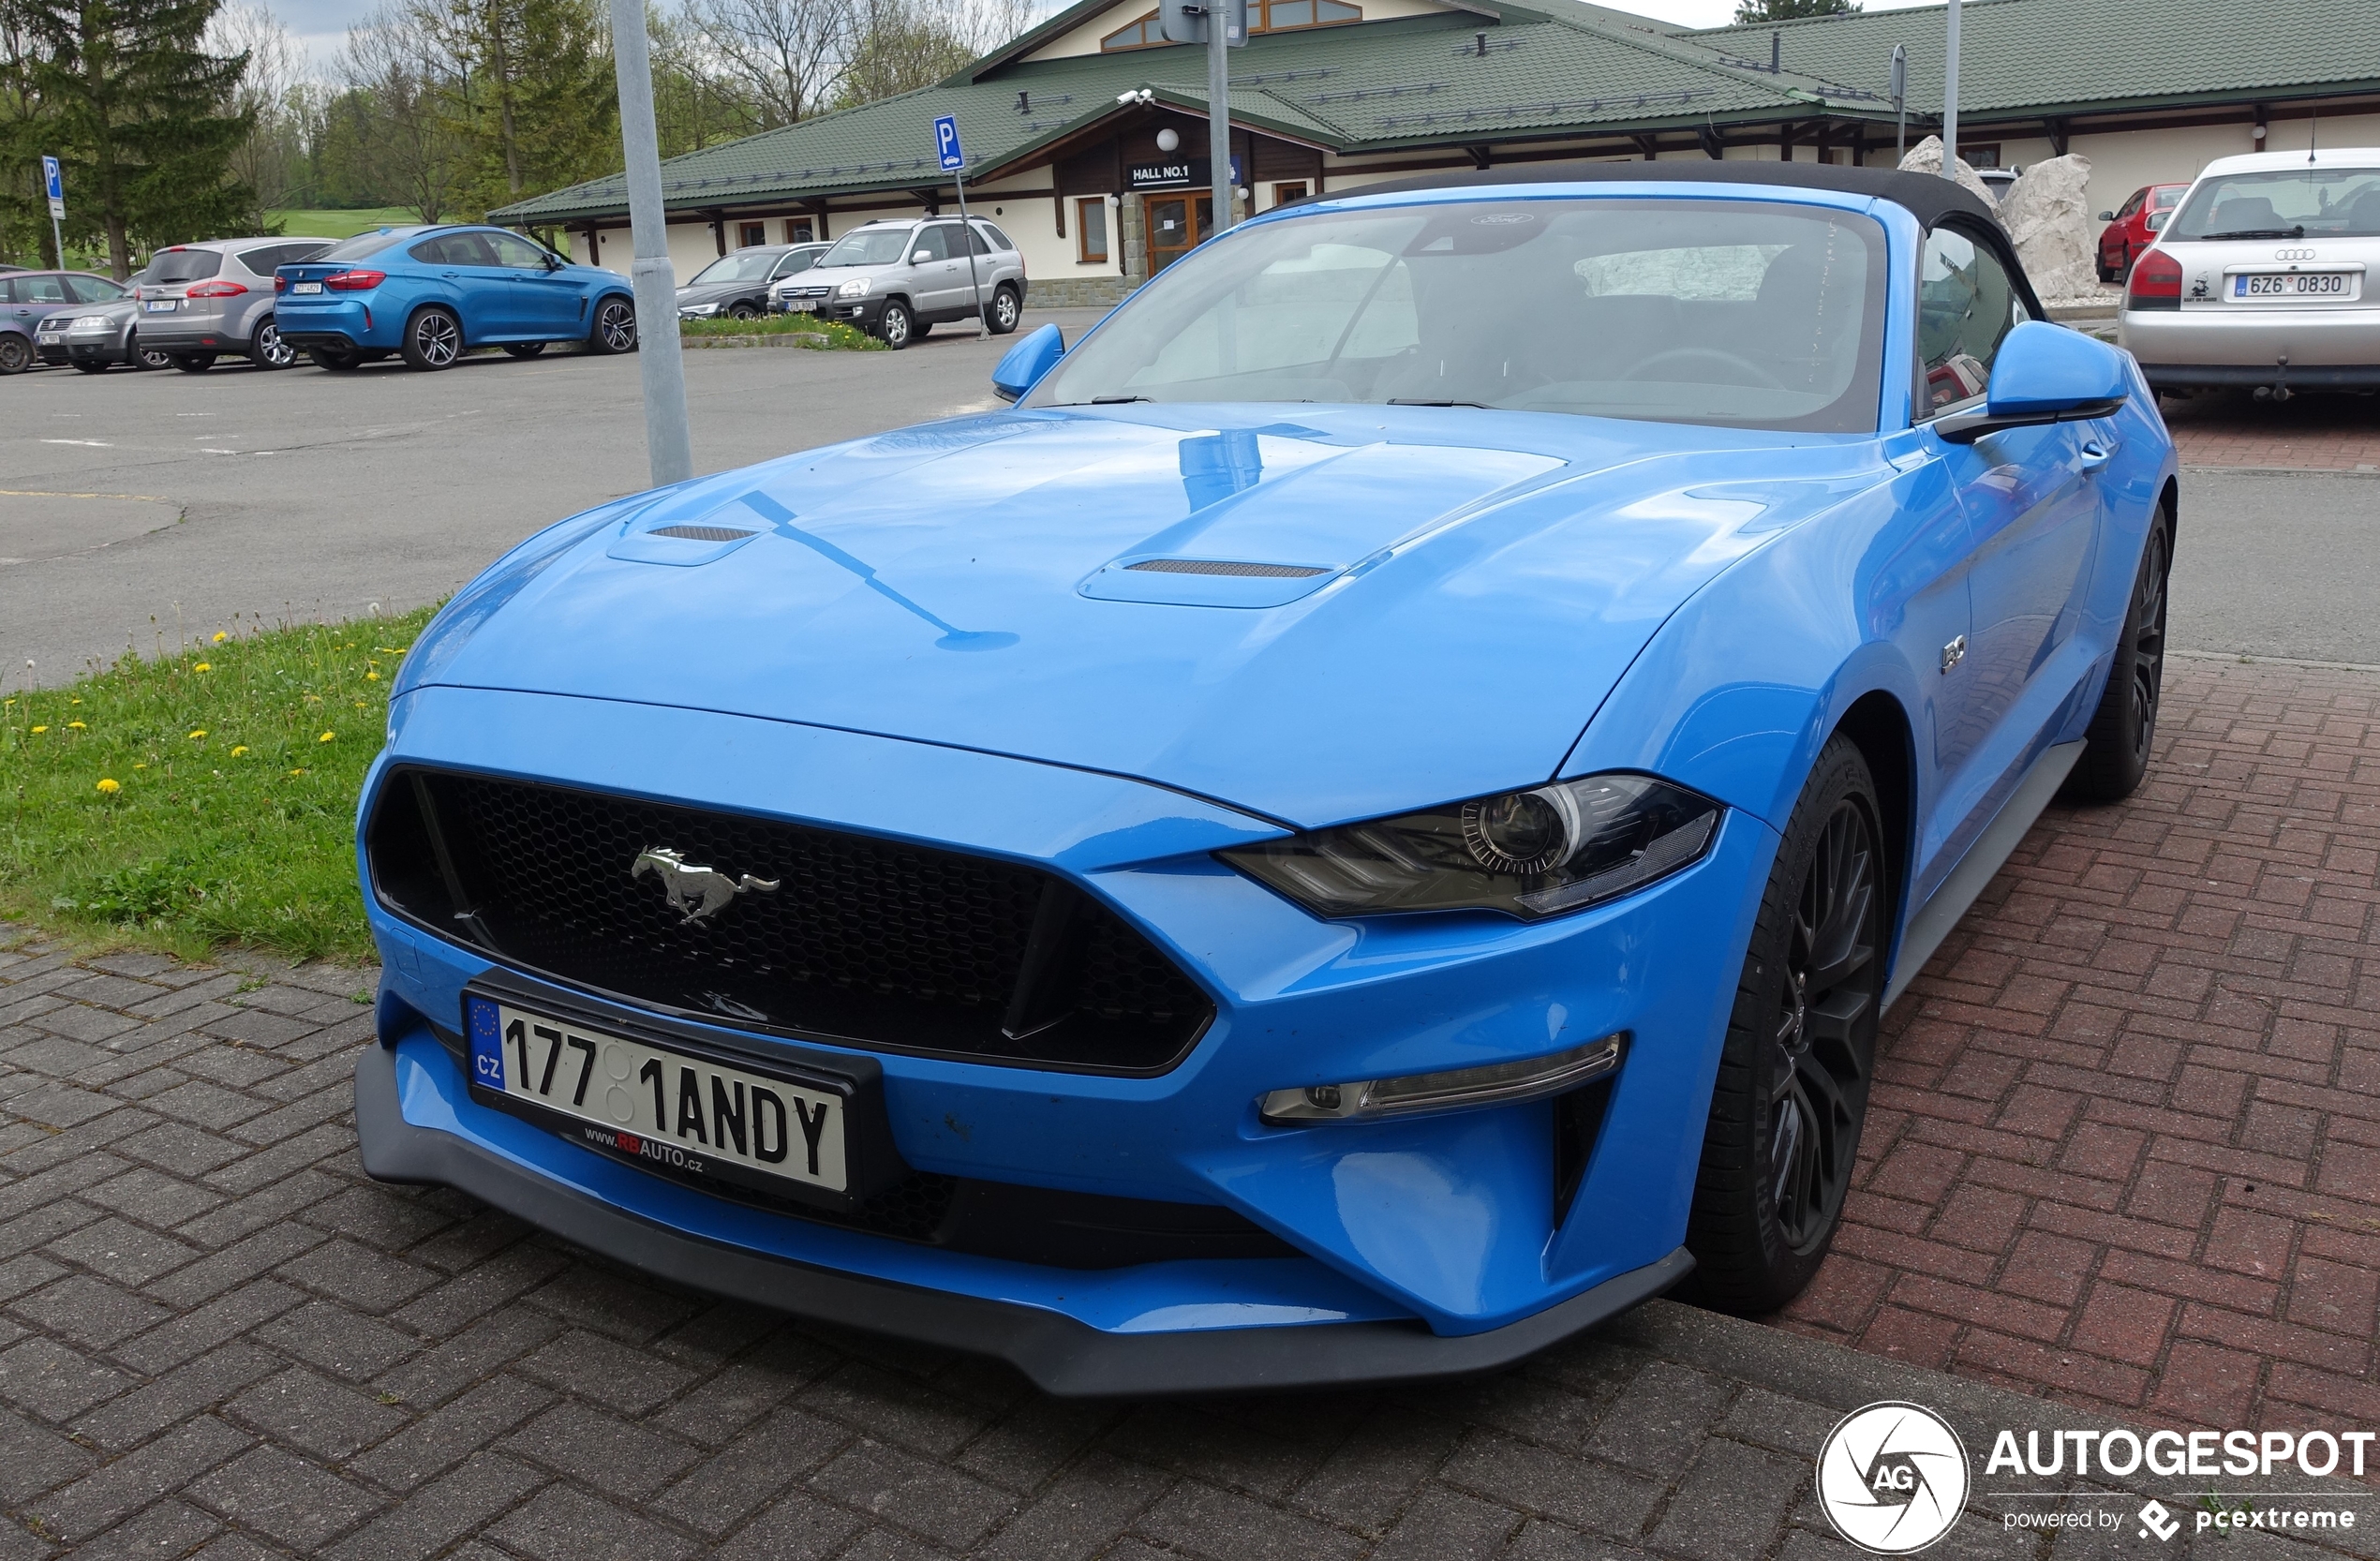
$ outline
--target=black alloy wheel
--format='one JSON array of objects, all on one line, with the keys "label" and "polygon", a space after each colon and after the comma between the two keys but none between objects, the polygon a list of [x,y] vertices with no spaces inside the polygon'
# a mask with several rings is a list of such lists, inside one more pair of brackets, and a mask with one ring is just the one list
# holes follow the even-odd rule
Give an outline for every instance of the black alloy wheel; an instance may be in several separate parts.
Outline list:
[{"label": "black alloy wheel", "polygon": [[988,322],[990,333],[994,334],[1006,334],[1015,332],[1021,318],[1021,305],[1014,290],[1004,286],[996,290],[988,308]]},{"label": "black alloy wheel", "polygon": [[1733,1007],[1705,1135],[1687,1243],[1699,1263],[1688,1287],[1697,1299],[1718,1309],[1749,1315],[1772,1312],[1807,1287],[1830,1245],[1852,1181],[1871,1082],[1883,983],[1884,925],[1890,899],[1874,783],[1857,747],[1839,736],[1829,742],[1796,804],[1769,876]]},{"label": "black alloy wheel", "polygon": [[431,306],[420,310],[407,325],[401,352],[409,367],[421,371],[439,371],[452,366],[463,353],[463,334],[458,319],[443,307]]},{"label": "black alloy wheel", "polygon": [[760,310],[749,301],[737,301],[729,310],[730,317],[741,320],[750,320],[758,317]]},{"label": "black alloy wheel", "polygon": [[895,351],[906,348],[916,335],[915,319],[906,305],[898,300],[885,303],[877,334]]},{"label": "black alloy wheel", "polygon": [[2162,509],[2153,517],[2102,699],[2086,732],[2087,744],[2060,793],[2073,801],[2113,802],[2130,795],[2145,777],[2152,753],[2161,698],[2167,615],[2167,579],[2170,564],[2170,514]]},{"label": "black alloy wheel", "polygon": [[588,339],[589,349],[601,354],[619,354],[634,349],[637,344],[637,323],[632,302],[616,295],[605,299],[598,305]]},{"label": "black alloy wheel", "polygon": [[168,353],[167,357],[171,366],[180,371],[190,373],[202,373],[210,370],[217,357],[213,353]]},{"label": "black alloy wheel", "polygon": [[13,375],[24,372],[31,367],[35,358],[35,352],[31,343],[21,336],[7,334],[0,335],[0,375]]},{"label": "black alloy wheel", "polygon": [[259,369],[280,369],[293,365],[298,356],[296,349],[281,338],[275,322],[269,317],[258,323],[248,353],[249,361]]},{"label": "black alloy wheel", "polygon": [[506,344],[503,349],[508,355],[516,359],[526,360],[537,357],[544,351],[548,344],[543,341]]},{"label": "black alloy wheel", "polygon": [[307,355],[318,367],[330,372],[350,372],[356,368],[361,361],[359,355],[351,350],[332,348],[318,347],[307,349]]}]

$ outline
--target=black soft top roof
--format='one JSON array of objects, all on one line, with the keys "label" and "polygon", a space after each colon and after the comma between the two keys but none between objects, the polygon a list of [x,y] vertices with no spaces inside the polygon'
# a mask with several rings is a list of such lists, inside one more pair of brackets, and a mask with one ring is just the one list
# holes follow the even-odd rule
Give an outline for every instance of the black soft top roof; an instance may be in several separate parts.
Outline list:
[{"label": "black soft top roof", "polygon": [[1620,162],[1554,161],[1516,164],[1474,171],[1457,169],[1332,191],[1331,195],[1357,196],[1495,185],[1580,183],[1720,183],[1827,189],[1887,200],[1909,210],[1927,227],[1944,216],[1957,214],[1983,220],[1988,230],[1998,230],[1998,219],[1990,205],[1959,185],[1932,174],[1884,169],[1803,163],[1703,160]]}]

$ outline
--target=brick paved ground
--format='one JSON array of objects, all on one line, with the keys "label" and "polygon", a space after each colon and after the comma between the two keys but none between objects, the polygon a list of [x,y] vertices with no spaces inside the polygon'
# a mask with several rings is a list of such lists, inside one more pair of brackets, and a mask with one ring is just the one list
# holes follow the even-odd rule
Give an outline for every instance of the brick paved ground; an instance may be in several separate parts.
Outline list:
[{"label": "brick paved ground", "polygon": [[2380,470],[2380,397],[2330,394],[2300,395],[2286,403],[2256,402],[2247,391],[2203,394],[2186,401],[2166,400],[2162,409],[2183,465],[2310,468],[2336,470]]},{"label": "brick paved ground", "polygon": [[[809,1328],[608,1268],[452,1194],[371,1184],[354,1157],[348,1071],[368,1036],[367,975],[322,969],[196,970],[141,955],[77,961],[0,928],[0,1557],[337,1556],[979,1557],[1447,1558],[1848,1561],[1809,1505],[1810,1452],[1836,1412],[1885,1396],[1951,1407],[1974,1393],[1969,1431],[2060,1411],[1999,1393],[1995,1382],[2150,1420],[2231,1424],[2380,1418],[2370,1357],[2380,1241],[2380,966],[2373,948],[2380,834],[2380,677],[2199,663],[2177,667],[2159,779],[2131,806],[2049,818],[1893,1024],[1868,1167],[1840,1252],[1788,1327],[1857,1344],[1856,1352],[1660,1304],[1509,1375],[1458,1389],[1199,1404],[1063,1405],[1038,1397],[1003,1367]],[[2052,1561],[2074,1539],[2007,1541],[1985,1510],[1956,1552]],[[1918,1369],[1933,1362],[1986,1382],[1969,1387]],[[2380,1557],[2380,1522],[2348,1548]]]},{"label": "brick paved ground", "polygon": [[2380,676],[2182,660],[2172,663],[2157,767],[2141,793],[2121,808],[2051,810],[1889,1020],[1861,1181],[1830,1264],[1784,1320],[1790,1328],[2158,1422],[2300,1429],[2320,1420],[2380,1422],[2373,1344],[2380,1266]]}]

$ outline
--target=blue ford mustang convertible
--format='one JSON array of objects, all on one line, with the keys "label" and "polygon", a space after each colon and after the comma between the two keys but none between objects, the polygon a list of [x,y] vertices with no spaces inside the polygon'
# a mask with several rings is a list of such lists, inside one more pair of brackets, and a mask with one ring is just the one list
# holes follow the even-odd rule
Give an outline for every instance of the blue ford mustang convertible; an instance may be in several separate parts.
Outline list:
[{"label": "blue ford mustang convertible", "polygon": [[1867,1106],[1879,1019],[2053,795],[2105,802],[2133,791],[2151,753],[2176,505],[2172,444],[2131,361],[2045,316],[1989,210],[1939,178],[1806,165],[1634,164],[1492,171],[1388,185],[1264,215],[1185,256],[1069,349],[1049,326],[1016,344],[995,378],[1013,407],[810,452],[614,502],[535,535],[454,597],[406,658],[359,823],[362,860],[386,975],[356,1094],[365,1166],[383,1179],[447,1183],[617,1260],[796,1314],[1005,1358],[1053,1393],[1116,1394],[1422,1378],[1497,1367],[1681,1282],[1708,1305],[1772,1310],[1808,1282],[1836,1228]]}]

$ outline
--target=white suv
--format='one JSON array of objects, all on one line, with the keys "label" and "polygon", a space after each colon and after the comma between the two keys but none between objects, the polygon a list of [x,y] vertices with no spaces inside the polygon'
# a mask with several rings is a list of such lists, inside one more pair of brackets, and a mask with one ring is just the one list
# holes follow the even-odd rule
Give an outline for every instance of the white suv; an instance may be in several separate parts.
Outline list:
[{"label": "white suv", "polygon": [[989,331],[999,335],[1014,332],[1020,319],[1027,283],[1022,258],[1008,236],[989,220],[974,218],[972,265],[964,230],[956,216],[874,221],[855,229],[841,238],[805,273],[774,288],[771,306],[843,321],[872,333],[897,349],[926,334],[935,322],[974,320],[979,298]]},{"label": "white suv", "polygon": [[2150,385],[2164,391],[2238,385],[2284,398],[2295,389],[2380,388],[2380,147],[2263,154],[2219,158],[2202,172],[2153,245],[2133,265],[2120,320],[2120,341],[2139,361]]}]

